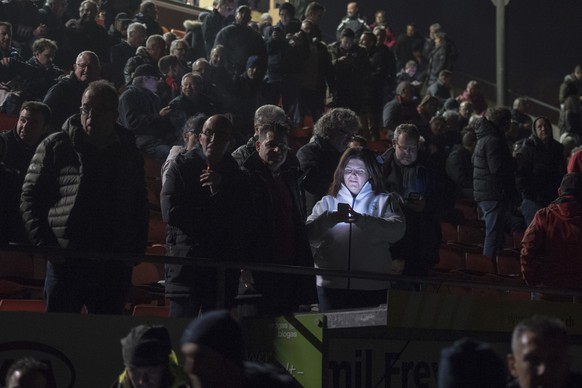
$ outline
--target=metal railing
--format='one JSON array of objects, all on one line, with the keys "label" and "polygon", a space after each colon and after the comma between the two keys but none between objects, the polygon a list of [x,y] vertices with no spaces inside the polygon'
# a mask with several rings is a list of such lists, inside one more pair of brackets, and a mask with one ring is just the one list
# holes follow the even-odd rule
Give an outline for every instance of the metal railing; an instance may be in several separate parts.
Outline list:
[{"label": "metal railing", "polygon": [[505,291],[532,292],[562,296],[582,297],[582,292],[572,290],[531,287],[513,284],[506,282],[475,279],[468,280],[441,276],[416,277],[392,274],[386,274],[358,271],[350,271],[323,269],[308,267],[273,264],[243,261],[220,261],[215,259],[167,256],[144,255],[79,251],[66,249],[17,245],[0,247],[3,252],[10,251],[23,252],[43,256],[49,259],[53,257],[61,257],[96,260],[114,260],[134,264],[141,262],[148,262],[166,264],[178,264],[199,267],[216,268],[218,277],[218,286],[217,308],[223,307],[226,274],[226,270],[239,270],[244,269],[255,271],[311,276],[320,275],[397,282],[406,282],[423,285],[453,286],[467,288],[490,289]]}]

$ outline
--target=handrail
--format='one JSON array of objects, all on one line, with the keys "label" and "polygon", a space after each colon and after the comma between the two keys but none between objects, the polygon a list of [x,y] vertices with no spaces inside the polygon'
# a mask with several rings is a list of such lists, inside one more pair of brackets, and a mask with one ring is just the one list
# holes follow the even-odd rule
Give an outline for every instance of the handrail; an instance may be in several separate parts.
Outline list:
[{"label": "handrail", "polygon": [[568,296],[582,296],[582,291],[522,286],[490,281],[474,280],[470,281],[439,276],[419,277],[358,271],[351,271],[324,269],[317,268],[243,261],[219,261],[214,259],[170,256],[141,255],[137,254],[92,252],[49,247],[43,247],[20,245],[9,245],[0,247],[0,251],[14,251],[46,256],[49,260],[52,257],[70,257],[86,259],[109,260],[117,260],[133,264],[144,261],[156,263],[171,264],[177,264],[216,268],[220,274],[220,278],[224,279],[226,270],[235,269],[247,269],[253,271],[260,271],[310,276],[321,275],[376,280],[407,282],[422,284],[447,285],[471,288],[496,289],[507,291],[536,292]]}]

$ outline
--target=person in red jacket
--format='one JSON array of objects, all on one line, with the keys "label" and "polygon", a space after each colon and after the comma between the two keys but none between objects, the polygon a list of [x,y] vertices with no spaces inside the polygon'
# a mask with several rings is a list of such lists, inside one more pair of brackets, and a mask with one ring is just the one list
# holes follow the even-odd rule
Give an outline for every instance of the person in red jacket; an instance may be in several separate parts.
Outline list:
[{"label": "person in red jacket", "polygon": [[547,207],[540,209],[527,229],[522,240],[520,258],[523,276],[528,285],[535,286],[546,286],[552,288],[567,288],[578,289],[582,288],[580,281],[582,274],[582,257],[580,253],[582,242],[579,237],[582,232],[582,174],[576,173],[568,173],[563,177],[559,190],[559,197]]}]

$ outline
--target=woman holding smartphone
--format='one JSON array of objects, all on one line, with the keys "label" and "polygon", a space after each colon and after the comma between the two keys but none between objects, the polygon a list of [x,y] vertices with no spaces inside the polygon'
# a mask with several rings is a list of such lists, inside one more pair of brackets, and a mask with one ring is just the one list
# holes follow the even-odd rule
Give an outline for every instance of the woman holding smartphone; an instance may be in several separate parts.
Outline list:
[{"label": "woman holding smartphone", "polygon": [[[390,274],[391,264],[390,245],[401,239],[405,231],[405,220],[400,205],[402,200],[399,195],[386,193],[382,182],[380,170],[373,152],[367,148],[355,147],[346,149],[334,173],[334,179],[327,196],[323,197],[315,206],[312,213],[307,220],[307,230],[314,255],[315,268],[383,273]],[[386,290],[390,287],[388,281],[338,277],[317,275],[319,311],[324,312],[328,310],[376,306],[387,302]]]}]

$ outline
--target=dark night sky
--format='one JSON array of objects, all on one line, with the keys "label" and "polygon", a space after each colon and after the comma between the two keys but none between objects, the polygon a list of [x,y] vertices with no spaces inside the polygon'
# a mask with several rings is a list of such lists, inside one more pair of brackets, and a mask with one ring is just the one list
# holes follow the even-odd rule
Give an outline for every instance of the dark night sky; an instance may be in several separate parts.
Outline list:
[{"label": "dark night sky", "polygon": [[[506,69],[508,88],[521,94],[533,97],[555,106],[558,105],[557,97],[559,85],[566,74],[572,71],[576,63],[582,62],[582,2],[578,0],[511,0],[506,9],[507,64]],[[456,70],[465,73],[472,74],[491,82],[495,82],[495,8],[491,0],[392,0],[388,1],[368,0],[359,0],[361,13],[371,22],[376,9],[385,9],[389,23],[397,34],[403,33],[407,22],[414,21],[422,34],[427,35],[429,25],[438,21],[456,44],[460,53],[460,57],[456,64]],[[327,9],[322,26],[328,42],[333,40],[333,33],[345,11],[348,0],[319,0]]]}]

